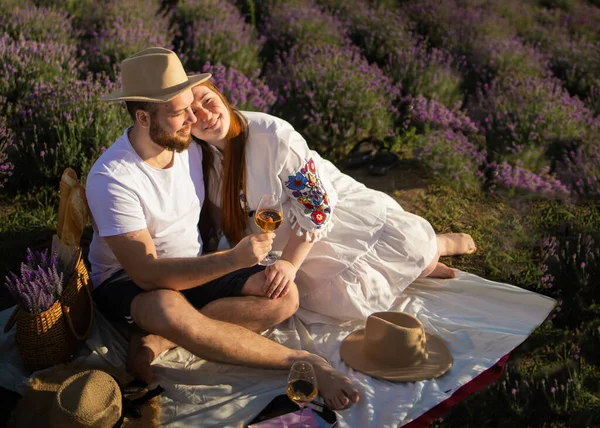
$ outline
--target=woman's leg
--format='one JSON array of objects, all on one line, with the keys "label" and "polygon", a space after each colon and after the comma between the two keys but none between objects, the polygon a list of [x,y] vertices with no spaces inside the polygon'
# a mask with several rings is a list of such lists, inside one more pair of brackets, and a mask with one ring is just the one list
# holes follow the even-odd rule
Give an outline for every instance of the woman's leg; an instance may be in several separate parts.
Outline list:
[{"label": "woman's leg", "polygon": [[428,277],[437,278],[442,278],[447,279],[456,277],[456,272],[451,268],[440,262],[439,261],[440,254],[437,251],[435,256],[431,263],[426,267],[418,278]]},{"label": "woman's leg", "polygon": [[472,238],[469,234],[461,233],[448,233],[436,235],[438,250],[440,256],[449,256],[471,254],[475,252],[477,248]]},{"label": "woman's leg", "polygon": [[424,270],[419,277],[446,278],[452,278],[456,277],[456,273],[453,269],[438,261],[440,256],[448,256],[470,254],[474,253],[477,248],[471,236],[463,233],[448,233],[446,234],[440,234],[436,235],[437,245],[438,250],[433,260]]}]

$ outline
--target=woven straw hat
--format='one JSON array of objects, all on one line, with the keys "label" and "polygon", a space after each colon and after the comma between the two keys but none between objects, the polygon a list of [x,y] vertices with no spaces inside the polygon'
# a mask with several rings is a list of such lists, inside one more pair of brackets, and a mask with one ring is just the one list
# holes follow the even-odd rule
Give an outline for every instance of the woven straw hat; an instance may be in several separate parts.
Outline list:
[{"label": "woven straw hat", "polygon": [[[46,426],[66,428],[111,428],[120,421],[123,413],[123,396],[119,385],[113,376],[104,370],[72,365],[54,366],[47,371],[39,373],[38,377],[34,378],[25,394],[18,404],[8,425],[10,427],[35,427]],[[154,427],[159,425],[158,400],[153,398],[137,409],[140,417],[124,417],[122,427]],[[120,380],[124,378],[119,372]]]},{"label": "woven straw hat", "polygon": [[369,316],[364,329],[357,330],[346,337],[341,344],[340,353],[343,360],[352,368],[373,377],[391,381],[410,382],[435,378],[445,374],[452,366],[453,359],[450,352],[442,340],[424,331],[422,324],[417,318],[409,314],[397,312],[378,312]]},{"label": "woven straw hat", "polygon": [[211,73],[205,73],[189,76],[187,75],[179,58],[173,51],[159,47],[151,47],[143,50],[123,60],[121,64],[121,71],[122,89],[101,98],[102,101],[129,101],[152,102],[160,103],[169,101],[182,92],[195,86],[211,78]]},{"label": "woven straw hat", "polygon": [[90,370],[73,375],[64,381],[59,388],[52,406],[49,419],[52,426],[75,427],[79,426],[92,427],[111,427],[119,420],[122,407],[122,398],[118,385],[112,377],[106,373],[98,370]]}]

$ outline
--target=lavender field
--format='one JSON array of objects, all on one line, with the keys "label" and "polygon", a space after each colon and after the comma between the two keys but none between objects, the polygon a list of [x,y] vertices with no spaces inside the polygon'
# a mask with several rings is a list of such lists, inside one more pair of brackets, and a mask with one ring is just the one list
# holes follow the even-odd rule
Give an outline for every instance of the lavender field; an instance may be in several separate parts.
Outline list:
[{"label": "lavender field", "polygon": [[[513,352],[502,378],[455,407],[432,427],[599,427],[600,417],[600,0],[178,0],[0,0],[0,279],[17,270],[30,248],[40,250],[48,246],[56,226],[59,174],[69,165],[83,178],[97,157],[131,124],[124,106],[100,103],[100,97],[118,87],[119,61],[149,45],[175,49],[189,72],[212,72],[214,81],[239,109],[269,112],[290,121],[316,151],[342,166],[353,145],[365,138],[384,140],[401,161],[385,178],[370,178],[365,168],[346,172],[395,196],[406,209],[427,218],[438,232],[471,232],[479,247],[476,255],[445,260],[448,264],[493,280],[509,283],[556,298],[559,304],[549,318],[526,342]],[[13,304],[0,284],[0,310]]]}]

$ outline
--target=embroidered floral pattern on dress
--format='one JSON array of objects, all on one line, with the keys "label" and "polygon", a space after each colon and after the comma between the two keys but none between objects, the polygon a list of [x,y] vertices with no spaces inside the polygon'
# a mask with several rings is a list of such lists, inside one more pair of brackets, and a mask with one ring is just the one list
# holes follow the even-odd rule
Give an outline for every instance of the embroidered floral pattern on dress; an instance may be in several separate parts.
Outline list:
[{"label": "embroidered floral pattern on dress", "polygon": [[328,197],[317,173],[313,159],[311,158],[306,161],[305,166],[293,176],[289,176],[287,181],[283,184],[292,191],[291,195],[304,207],[304,214],[311,219],[318,229],[324,224],[331,212],[331,208],[328,202]]}]

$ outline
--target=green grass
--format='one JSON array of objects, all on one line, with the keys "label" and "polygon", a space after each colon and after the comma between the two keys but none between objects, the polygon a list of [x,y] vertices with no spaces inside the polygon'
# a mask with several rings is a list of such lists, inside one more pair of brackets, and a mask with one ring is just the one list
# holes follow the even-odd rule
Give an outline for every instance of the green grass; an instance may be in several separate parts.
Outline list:
[{"label": "green grass", "polygon": [[[443,427],[502,427],[506,426],[549,427],[575,427],[600,426],[600,289],[598,275],[586,286],[568,274],[563,283],[555,282],[552,289],[545,288],[539,281],[544,272],[542,244],[544,237],[553,236],[568,240],[578,236],[592,236],[600,232],[600,210],[595,204],[575,205],[562,201],[537,200],[531,198],[511,199],[458,192],[445,185],[431,184],[420,190],[410,204],[414,212],[429,220],[437,232],[466,232],[473,236],[478,246],[476,255],[443,259],[447,264],[493,280],[512,284],[562,300],[560,312],[555,312],[520,346],[512,353],[502,378],[484,390],[475,394],[451,410],[444,418],[432,425]],[[560,270],[568,268],[566,264],[554,268],[560,271],[555,276],[562,278]],[[402,191],[395,194],[402,204]],[[598,262],[594,272],[598,273]]]}]

